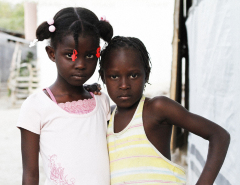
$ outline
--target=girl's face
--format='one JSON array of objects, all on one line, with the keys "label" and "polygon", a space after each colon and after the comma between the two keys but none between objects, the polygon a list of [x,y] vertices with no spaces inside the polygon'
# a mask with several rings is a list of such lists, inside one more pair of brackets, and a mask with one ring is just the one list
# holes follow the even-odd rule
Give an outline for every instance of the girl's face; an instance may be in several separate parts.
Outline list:
[{"label": "girl's face", "polygon": [[135,49],[129,49],[119,48],[121,49],[116,49],[110,52],[107,57],[104,66],[104,77],[105,83],[107,87],[108,93],[112,100],[116,103],[119,108],[129,108],[135,105],[139,101],[142,96],[142,92],[143,92],[146,79],[145,71],[140,57],[138,53]]},{"label": "girl's face", "polygon": [[98,59],[96,56],[96,51],[99,46],[98,40],[90,36],[79,36],[78,40],[77,57],[75,61],[72,61],[72,57],[73,51],[75,48],[75,43],[74,39],[72,35],[66,35],[62,40],[62,41],[57,44],[57,48],[52,52],[48,51],[52,49],[46,48],[46,49],[51,60],[55,62],[58,70],[58,79],[56,79],[62,82],[66,82],[71,85],[76,86],[80,86],[84,84],[93,74],[95,70]]}]

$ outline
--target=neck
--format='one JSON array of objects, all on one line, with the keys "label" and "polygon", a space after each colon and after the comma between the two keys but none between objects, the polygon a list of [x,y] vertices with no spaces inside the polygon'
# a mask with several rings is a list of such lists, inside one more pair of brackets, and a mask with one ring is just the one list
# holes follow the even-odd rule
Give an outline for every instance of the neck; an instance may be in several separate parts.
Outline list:
[{"label": "neck", "polygon": [[136,109],[138,105],[140,100],[142,99],[140,98],[139,100],[135,102],[132,106],[128,107],[123,107],[117,106],[117,111],[118,113],[122,113],[129,112],[129,114],[132,110],[134,112]]},{"label": "neck", "polygon": [[83,85],[78,86],[74,86],[68,83],[64,80],[62,80],[58,78],[57,79],[53,85],[52,84],[50,88],[58,94],[72,94],[70,95],[77,94],[82,94],[86,91],[83,86]]}]

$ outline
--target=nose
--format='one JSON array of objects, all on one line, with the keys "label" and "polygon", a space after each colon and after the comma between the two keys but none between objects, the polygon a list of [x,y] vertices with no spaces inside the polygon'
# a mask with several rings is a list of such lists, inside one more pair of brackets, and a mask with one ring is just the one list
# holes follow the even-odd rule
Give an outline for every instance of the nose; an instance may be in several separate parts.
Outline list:
[{"label": "nose", "polygon": [[75,60],[75,69],[85,69],[86,67],[86,65],[85,60],[79,57]]},{"label": "nose", "polygon": [[125,90],[129,89],[130,87],[130,85],[127,78],[123,77],[120,82],[120,89]]}]

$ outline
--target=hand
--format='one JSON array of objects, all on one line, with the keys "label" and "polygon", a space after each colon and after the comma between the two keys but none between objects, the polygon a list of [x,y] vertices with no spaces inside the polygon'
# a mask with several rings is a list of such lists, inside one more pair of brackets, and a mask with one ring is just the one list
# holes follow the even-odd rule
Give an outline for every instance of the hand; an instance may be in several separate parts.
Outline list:
[{"label": "hand", "polygon": [[94,93],[96,95],[101,95],[101,90],[100,92],[101,88],[101,85],[97,83],[94,83],[90,85],[84,85],[84,88],[88,91]]}]

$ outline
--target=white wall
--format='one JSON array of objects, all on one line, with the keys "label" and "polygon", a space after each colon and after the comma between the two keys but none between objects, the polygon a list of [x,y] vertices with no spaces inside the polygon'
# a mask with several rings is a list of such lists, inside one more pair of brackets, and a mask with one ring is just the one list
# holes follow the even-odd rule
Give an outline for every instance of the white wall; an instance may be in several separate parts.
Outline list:
[{"label": "white wall", "polygon": [[[227,130],[231,136],[231,143],[224,163],[214,185],[235,185],[239,184],[240,163],[238,159],[240,151],[240,146],[239,142],[240,138],[240,100],[240,85],[239,81],[240,77],[240,27],[239,21],[240,15],[240,0],[220,0],[195,0],[196,4],[192,7],[186,24],[187,26],[189,50],[190,68],[190,111],[215,122]],[[189,184],[195,184],[202,170],[206,160],[208,149],[208,141],[190,133],[188,140],[188,164]]]},{"label": "white wall", "polygon": [[[153,85],[148,85],[145,93],[151,96],[158,95],[169,91],[171,70],[172,46],[171,46],[173,30],[173,19],[174,1],[172,0],[116,0],[77,0],[68,1],[58,0],[48,0],[50,1],[43,0],[38,2],[37,13],[38,21],[38,25],[44,21],[54,16],[56,12],[65,7],[72,6],[79,6],[87,8],[93,11],[98,17],[105,15],[112,25],[114,30],[114,36],[118,35],[127,36],[132,36],[140,38],[144,43],[149,51],[152,63],[152,72],[150,78],[150,83]],[[49,60],[45,51],[45,46],[48,42],[39,42],[37,46],[38,55],[38,59],[40,63],[41,73],[41,88],[51,85],[54,81],[56,77],[56,70],[54,64]],[[95,82],[102,83],[100,79],[98,82],[98,73],[96,71],[92,78],[86,83],[91,83]],[[106,91],[105,87],[102,91]]]}]

